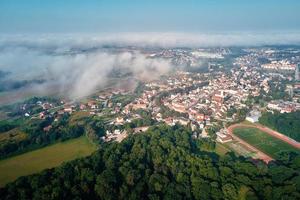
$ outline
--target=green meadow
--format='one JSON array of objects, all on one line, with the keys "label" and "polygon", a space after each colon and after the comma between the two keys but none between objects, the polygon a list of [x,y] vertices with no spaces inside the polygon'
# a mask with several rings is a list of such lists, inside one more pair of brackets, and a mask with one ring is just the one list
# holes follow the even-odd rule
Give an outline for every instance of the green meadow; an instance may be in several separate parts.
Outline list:
[{"label": "green meadow", "polygon": [[93,153],[96,149],[96,145],[92,143],[84,136],[78,138],[54,144],[46,147],[9,158],[0,161],[0,186],[3,186],[8,183],[17,179],[18,177],[33,174],[41,171],[45,169],[52,168],[60,165],[64,162],[70,161],[79,158],[87,156]]},{"label": "green meadow", "polygon": [[242,127],[244,128],[236,128],[233,130],[233,134],[234,134],[240,138],[258,149],[272,157],[276,159],[278,159],[280,155],[281,152],[295,152],[300,153],[300,150],[297,149],[287,143],[268,134],[256,128],[246,128]]}]

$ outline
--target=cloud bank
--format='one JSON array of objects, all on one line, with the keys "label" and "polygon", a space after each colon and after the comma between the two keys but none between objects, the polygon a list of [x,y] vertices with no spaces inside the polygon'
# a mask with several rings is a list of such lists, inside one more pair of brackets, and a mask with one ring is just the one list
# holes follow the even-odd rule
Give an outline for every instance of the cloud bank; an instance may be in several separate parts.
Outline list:
[{"label": "cloud bank", "polygon": [[156,78],[160,75],[164,74],[171,70],[172,65],[169,59],[150,58],[139,52],[106,52],[102,50],[80,53],[55,53],[51,53],[38,49],[33,49],[21,47],[17,48],[7,48],[0,52],[0,70],[4,72],[11,72],[6,77],[6,79],[15,80],[42,80],[45,82],[36,86],[31,84],[31,87],[35,87],[37,91],[47,90],[51,87],[56,87],[59,93],[63,94],[64,93],[71,98],[80,98],[91,94],[100,87],[106,85],[113,71],[128,73],[133,77],[143,80],[150,80]]},{"label": "cloud bank", "polygon": [[68,48],[77,48],[79,47],[84,48],[107,45],[126,46],[153,47],[205,47],[228,46],[248,46],[271,45],[289,45],[293,44],[300,45],[300,32],[273,32],[263,33],[241,32],[234,32],[232,33],[156,33],[122,33],[100,34],[51,34],[29,35],[0,35],[0,44],[2,47],[9,46],[18,46],[22,45],[35,47],[39,47]]}]

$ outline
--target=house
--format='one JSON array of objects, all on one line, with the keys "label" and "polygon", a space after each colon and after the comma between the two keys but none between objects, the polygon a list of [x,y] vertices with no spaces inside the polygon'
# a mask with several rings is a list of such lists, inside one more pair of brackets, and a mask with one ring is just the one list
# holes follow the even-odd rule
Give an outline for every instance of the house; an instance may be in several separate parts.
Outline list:
[{"label": "house", "polygon": [[134,128],[134,132],[136,133],[143,132],[147,131],[149,128],[149,126],[143,126],[145,127],[140,127]]},{"label": "house", "polygon": [[46,115],[46,113],[45,112],[41,112],[40,114],[39,112],[39,117],[40,119],[44,119]]},{"label": "house", "polygon": [[52,107],[51,104],[47,103],[43,103],[45,104],[42,104],[42,108],[45,110],[47,110],[51,108]]},{"label": "house", "polygon": [[195,117],[197,122],[203,122],[205,118],[205,115],[203,114],[196,114],[196,116]]},{"label": "house", "polygon": [[80,104],[80,108],[81,110],[85,110],[86,109],[86,105],[84,104]]},{"label": "house", "polygon": [[174,121],[179,123],[180,124],[184,126],[187,126],[189,122],[189,120],[182,117],[181,117],[174,119]]},{"label": "house", "polygon": [[64,112],[72,113],[72,111],[73,111],[71,106],[67,106],[64,108]]},{"label": "house", "polygon": [[163,119],[162,118],[162,114],[161,113],[157,113],[156,116],[155,120],[156,119],[158,121],[162,121]]},{"label": "house", "polygon": [[117,117],[115,120],[116,124],[123,124],[124,122],[124,118],[122,117]]},{"label": "house", "polygon": [[98,109],[98,106],[96,101],[90,100],[92,101],[90,101],[86,104],[92,109]]},{"label": "house", "polygon": [[226,143],[232,141],[232,136],[228,134],[226,130],[225,129],[221,129],[220,131],[216,133],[217,135],[217,141],[221,143]]},{"label": "house", "polygon": [[169,117],[162,120],[167,124],[167,125],[172,126],[174,125],[173,120],[173,118],[171,117]]}]

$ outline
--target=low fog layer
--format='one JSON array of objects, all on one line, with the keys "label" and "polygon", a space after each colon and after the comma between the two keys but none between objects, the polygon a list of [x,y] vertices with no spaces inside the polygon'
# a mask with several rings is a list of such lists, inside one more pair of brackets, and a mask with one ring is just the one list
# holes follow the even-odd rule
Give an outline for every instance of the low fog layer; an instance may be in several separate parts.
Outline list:
[{"label": "low fog layer", "polygon": [[7,48],[0,53],[0,70],[10,73],[5,76],[5,79],[16,80],[40,80],[38,88],[34,82],[30,87],[35,87],[39,90],[47,89],[49,86],[58,87],[57,89],[62,93],[66,93],[71,98],[79,98],[91,94],[98,88],[105,85],[111,75],[112,77],[112,71],[124,71],[139,79],[149,80],[167,72],[172,68],[169,60],[161,59],[151,59],[138,52],[120,52],[122,53],[107,52],[99,50],[91,52],[79,53],[56,53],[21,47],[17,48]]},{"label": "low fog layer", "polygon": [[228,46],[247,46],[270,45],[281,45],[300,44],[300,32],[274,32],[260,33],[244,32],[222,33],[208,33],[204,34],[192,33],[157,33],[122,33],[100,34],[53,34],[23,35],[0,35],[0,47],[13,46],[49,47],[54,47],[59,49],[78,48],[85,48],[104,45],[128,46],[151,47],[205,47]]},{"label": "low fog layer", "polygon": [[63,94],[71,98],[76,98],[85,96],[91,94],[97,89],[107,83],[112,71],[125,71],[135,77],[144,80],[157,78],[160,75],[167,73],[174,67],[169,59],[155,58],[151,58],[141,52],[137,51],[123,49],[118,51],[107,46],[128,46],[151,47],[199,47],[257,45],[286,44],[300,44],[300,33],[295,33],[251,34],[247,33],[221,34],[190,34],[168,33],[125,33],[123,34],[97,35],[14,35],[0,35],[0,81],[4,82],[12,80],[25,81],[34,81],[25,83],[30,86],[32,90],[37,90],[46,95],[49,87],[55,88]]}]

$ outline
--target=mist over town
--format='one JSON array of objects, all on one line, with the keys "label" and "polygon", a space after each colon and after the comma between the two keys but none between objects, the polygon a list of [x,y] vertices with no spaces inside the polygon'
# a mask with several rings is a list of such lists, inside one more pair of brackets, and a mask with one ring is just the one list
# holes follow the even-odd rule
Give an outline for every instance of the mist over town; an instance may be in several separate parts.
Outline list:
[{"label": "mist over town", "polygon": [[279,1],[267,0],[263,1],[187,0],[142,1],[128,0],[75,1],[1,0],[0,6],[0,199],[138,199],[253,200],[300,199],[300,31],[299,14],[300,2],[293,0]]},{"label": "mist over town", "polygon": [[[113,72],[129,73],[133,78],[142,79],[153,79],[172,71],[182,68],[189,67],[201,67],[204,62],[207,62],[207,56],[196,56],[192,53],[201,47],[209,50],[221,47],[237,47],[250,46],[257,47],[265,45],[276,45],[299,44],[299,33],[287,33],[283,34],[273,33],[267,36],[257,33],[252,33],[215,34],[211,35],[203,34],[163,33],[165,34],[151,33],[124,33],[122,34],[117,34],[89,37],[86,35],[73,34],[75,35],[58,34],[42,35],[36,39],[32,36],[25,35],[12,35],[7,38],[3,36],[0,45],[1,49],[0,56],[2,74],[6,74],[4,79],[2,75],[2,90],[7,90],[14,84],[10,81],[24,82],[23,86],[30,85],[29,93],[44,94],[62,94],[66,97],[75,98],[79,98],[91,94],[101,87],[105,87],[108,78],[113,76]],[[175,57],[169,57],[162,55],[154,55],[170,50],[179,51],[185,49],[179,59],[182,59],[182,63],[177,63]],[[17,85],[21,88],[23,84]],[[194,62],[191,66],[189,62]],[[80,87],[85,86],[84,90]]]}]

